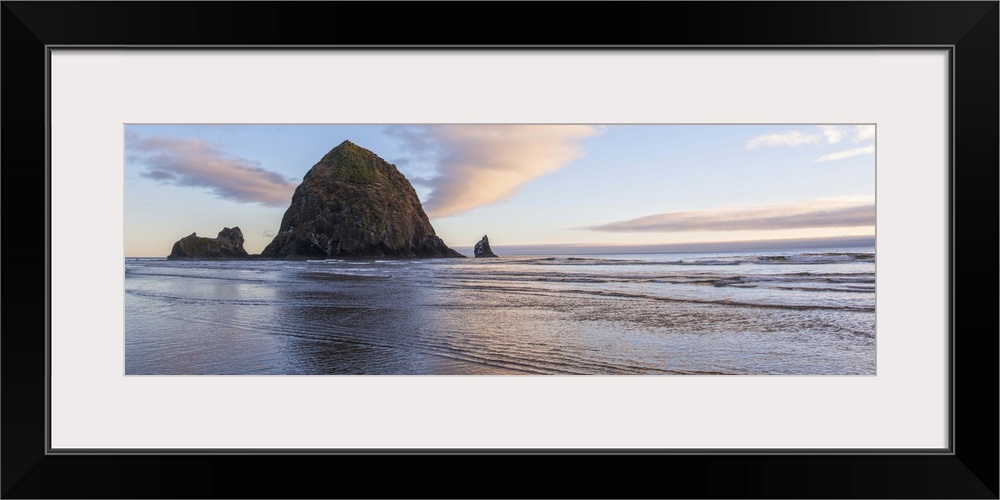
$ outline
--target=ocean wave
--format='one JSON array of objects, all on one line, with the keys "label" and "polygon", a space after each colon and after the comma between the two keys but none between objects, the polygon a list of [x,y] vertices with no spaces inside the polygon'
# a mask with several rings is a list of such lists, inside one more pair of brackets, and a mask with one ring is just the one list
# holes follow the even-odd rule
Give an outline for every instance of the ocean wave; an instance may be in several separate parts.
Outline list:
[{"label": "ocean wave", "polygon": [[597,265],[604,266],[661,266],[665,265],[688,266],[735,266],[747,264],[761,265],[804,264],[839,264],[855,262],[860,263],[875,263],[875,254],[862,252],[823,252],[821,253],[804,253],[769,255],[759,255],[749,254],[717,257],[693,258],[631,259],[596,257],[556,257],[534,258],[507,261],[503,263],[530,265],[556,265],[579,266]]}]

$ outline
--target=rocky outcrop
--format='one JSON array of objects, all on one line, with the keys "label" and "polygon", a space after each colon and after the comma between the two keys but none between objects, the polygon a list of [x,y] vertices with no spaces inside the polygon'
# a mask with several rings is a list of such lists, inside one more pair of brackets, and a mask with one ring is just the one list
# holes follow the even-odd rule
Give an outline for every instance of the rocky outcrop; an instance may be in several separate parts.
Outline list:
[{"label": "rocky outcrop", "polygon": [[490,247],[489,242],[487,235],[484,235],[480,241],[475,244],[474,250],[474,254],[476,258],[485,257],[499,257],[493,253]]},{"label": "rocky outcrop", "polygon": [[291,205],[283,216],[278,233],[260,255],[265,258],[360,258],[387,257],[396,258],[445,257],[465,257],[447,246],[435,233],[412,185],[395,167],[365,148],[346,141],[333,149],[311,168],[293,194]]},{"label": "rocky outcrop", "polygon": [[219,232],[216,238],[199,237],[194,233],[177,241],[173,246],[168,259],[174,260],[179,259],[195,259],[199,260],[210,259],[246,259],[250,257],[243,247],[244,237],[239,227],[225,228]]}]

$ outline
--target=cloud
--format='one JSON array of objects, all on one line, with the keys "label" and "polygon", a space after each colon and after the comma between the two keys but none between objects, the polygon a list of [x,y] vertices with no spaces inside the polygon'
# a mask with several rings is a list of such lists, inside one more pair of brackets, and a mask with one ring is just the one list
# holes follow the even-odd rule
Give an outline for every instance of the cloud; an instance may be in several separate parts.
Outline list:
[{"label": "cloud", "polygon": [[859,142],[861,141],[875,138],[876,132],[876,127],[873,125],[855,125],[855,137],[853,138],[853,142]]},{"label": "cloud", "polygon": [[824,155],[814,161],[817,162],[822,162],[838,160],[866,154],[871,154],[875,152],[875,147],[873,144],[867,146],[854,148]]},{"label": "cloud", "polygon": [[809,134],[799,131],[793,130],[782,133],[769,134],[758,136],[748,140],[746,143],[747,149],[755,149],[762,146],[766,147],[781,146],[798,146],[806,144],[818,144],[822,136],[819,134]]},{"label": "cloud", "polygon": [[583,155],[579,142],[583,139],[599,134],[604,129],[588,125],[432,125],[387,129],[387,133],[403,139],[406,150],[418,158],[435,163],[438,168],[434,175],[422,178],[420,183],[431,188],[431,194],[423,206],[430,217],[445,217],[459,214],[481,206],[508,199],[516,194],[522,186],[534,179],[557,170]]},{"label": "cloud", "polygon": [[[849,126],[827,125],[820,125],[818,132],[806,132],[799,130],[791,130],[784,132],[761,135],[747,140],[745,145],[749,149],[755,149],[761,147],[788,146],[799,146],[807,144],[822,144],[825,140],[826,144],[835,144],[840,142],[843,138],[852,134],[852,130]],[[852,142],[858,142],[875,138],[875,127],[871,125],[854,125]]]},{"label": "cloud", "polygon": [[167,184],[207,188],[219,197],[245,203],[257,203],[276,206],[287,206],[296,186],[295,182],[278,173],[261,168],[256,162],[226,154],[199,139],[183,139],[154,137],[142,138],[132,136],[127,138],[128,157],[144,164],[148,169],[139,175]]},{"label": "cloud", "polygon": [[153,170],[146,172],[142,172],[140,175],[156,180],[166,181],[167,180],[176,180],[176,176],[172,173],[159,170]]},{"label": "cloud", "polygon": [[667,232],[712,231],[767,230],[812,228],[874,226],[876,214],[874,196],[852,196],[846,197],[820,198],[803,202],[738,207],[732,206],[705,210],[664,213],[586,228],[594,231],[613,232]]},{"label": "cloud", "polygon": [[839,142],[843,136],[843,133],[841,127],[824,125],[826,126],[821,126],[823,133],[826,138],[828,143],[833,144]]}]

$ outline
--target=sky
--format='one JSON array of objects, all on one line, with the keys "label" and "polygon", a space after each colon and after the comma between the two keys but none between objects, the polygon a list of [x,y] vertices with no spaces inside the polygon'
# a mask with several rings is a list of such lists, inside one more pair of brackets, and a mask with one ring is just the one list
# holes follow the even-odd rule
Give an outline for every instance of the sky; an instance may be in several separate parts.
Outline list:
[{"label": "sky", "polygon": [[347,139],[395,165],[412,182],[437,234],[451,247],[471,255],[471,247],[486,233],[498,255],[505,246],[528,248],[614,248],[875,235],[875,125],[587,125],[145,125],[125,124],[125,257],[166,257],[175,241],[191,233],[214,238],[223,227],[241,227],[248,253],[260,253],[275,235],[293,192],[307,171],[332,149]]}]

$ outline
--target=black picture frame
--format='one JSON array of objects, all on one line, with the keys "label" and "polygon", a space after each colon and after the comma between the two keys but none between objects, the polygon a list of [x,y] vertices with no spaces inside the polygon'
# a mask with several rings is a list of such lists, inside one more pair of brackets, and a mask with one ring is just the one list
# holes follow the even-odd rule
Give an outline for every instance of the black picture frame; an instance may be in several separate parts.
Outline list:
[{"label": "black picture frame", "polygon": [[[2,2],[2,6],[3,144],[0,154],[6,180],[4,260],[16,270],[44,271],[44,276],[25,279],[9,273],[2,344],[2,494],[3,498],[380,497],[466,497],[915,498],[998,498],[997,314],[994,308],[972,306],[973,300],[996,305],[994,256],[998,255],[998,65],[999,2],[680,2],[555,4],[545,12],[533,3],[459,3],[83,2]],[[306,454],[174,453],[49,454],[47,446],[48,251],[47,63],[49,47],[325,47],[356,46],[543,47],[716,47],[951,47],[953,110],[951,261],[951,448],[948,453],[731,453],[636,454],[528,453]],[[362,481],[371,470],[385,480]],[[307,471],[330,470],[321,477]]]}]

